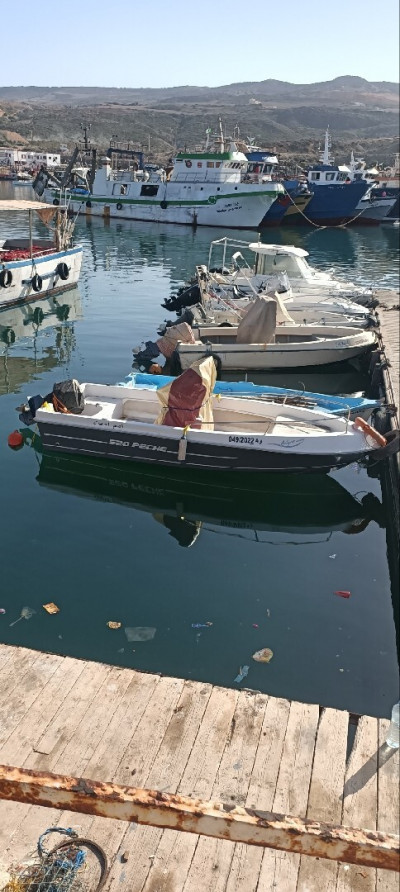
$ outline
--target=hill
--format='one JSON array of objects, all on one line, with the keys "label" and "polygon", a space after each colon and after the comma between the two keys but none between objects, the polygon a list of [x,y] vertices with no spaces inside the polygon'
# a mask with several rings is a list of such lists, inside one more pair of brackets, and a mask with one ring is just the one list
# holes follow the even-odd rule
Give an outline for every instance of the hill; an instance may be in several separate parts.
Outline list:
[{"label": "hill", "polygon": [[0,88],[0,144],[39,145],[45,149],[57,150],[62,143],[71,148],[82,137],[81,122],[91,124],[91,140],[102,152],[113,137],[149,148],[152,155],[160,160],[174,153],[177,148],[200,143],[208,126],[214,128],[220,115],[228,134],[239,124],[242,138],[253,137],[261,146],[273,148],[285,155],[300,155],[300,160],[314,159],[328,123],[332,134],[334,152],[339,161],[347,158],[351,148],[372,163],[378,160],[391,163],[396,150],[399,127],[399,93],[397,84],[386,82],[370,82],[360,77],[342,76],[330,81],[311,84],[296,84],[270,79],[257,82],[245,82],[216,87],[180,86],[170,88],[54,87],[21,86]]}]

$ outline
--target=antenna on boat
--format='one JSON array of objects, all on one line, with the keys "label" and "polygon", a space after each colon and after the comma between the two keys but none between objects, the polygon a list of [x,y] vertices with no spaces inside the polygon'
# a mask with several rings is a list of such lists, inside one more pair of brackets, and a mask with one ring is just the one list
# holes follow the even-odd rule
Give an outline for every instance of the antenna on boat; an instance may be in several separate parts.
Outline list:
[{"label": "antenna on boat", "polygon": [[220,151],[222,154],[225,150],[224,137],[221,117],[219,117],[219,123],[220,143]]},{"label": "antenna on boat", "polygon": [[329,129],[329,124],[325,133],[324,150],[320,157],[320,161],[325,165],[331,166],[334,161],[334,157],[330,154],[331,144],[331,139]]}]

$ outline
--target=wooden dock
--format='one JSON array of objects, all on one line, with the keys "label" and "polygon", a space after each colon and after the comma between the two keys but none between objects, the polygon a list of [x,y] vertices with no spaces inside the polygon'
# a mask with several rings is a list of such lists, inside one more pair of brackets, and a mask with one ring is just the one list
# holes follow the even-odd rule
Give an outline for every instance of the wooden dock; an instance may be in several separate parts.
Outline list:
[{"label": "wooden dock", "polygon": [[399,410],[400,406],[399,393],[400,365],[400,294],[395,291],[381,291],[376,294],[379,301],[378,313],[380,329],[380,345],[387,366],[383,374],[385,390],[385,394],[387,401],[395,406],[397,411],[395,418],[397,428],[400,427],[399,421],[400,417]]},{"label": "wooden dock", "polygon": [[[399,752],[384,746],[389,721],[363,716],[358,721],[341,711],[279,699],[255,692],[220,687],[1,645],[0,650],[0,763],[191,796],[392,834],[399,832]],[[105,889],[113,892],[293,892],[398,892],[398,873],[351,865],[188,833],[12,802],[0,801],[0,873],[34,850],[40,833],[51,825],[70,826],[104,846],[112,868]]]}]

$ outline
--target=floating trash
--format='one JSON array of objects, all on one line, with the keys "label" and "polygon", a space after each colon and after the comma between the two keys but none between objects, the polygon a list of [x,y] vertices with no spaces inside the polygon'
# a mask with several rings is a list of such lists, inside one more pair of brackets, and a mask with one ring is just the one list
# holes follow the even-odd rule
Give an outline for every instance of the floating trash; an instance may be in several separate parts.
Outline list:
[{"label": "floating trash", "polygon": [[239,668],[239,672],[235,679],[234,680],[235,683],[239,683],[246,677],[247,677],[249,670],[249,666],[245,665]]},{"label": "floating trash", "polygon": [[208,622],[204,623],[192,623],[191,626],[194,629],[203,629],[211,627],[214,624],[211,622]]},{"label": "floating trash", "polygon": [[252,626],[254,629],[258,629],[259,627],[259,625],[255,623],[253,623]]},{"label": "floating trash", "polygon": [[51,602],[50,603],[42,605],[45,610],[50,614],[54,614],[59,613],[60,609],[55,603]]},{"label": "floating trash", "polygon": [[10,628],[22,619],[28,620],[37,612],[32,608],[31,608],[27,606],[22,608],[19,618],[11,623]]},{"label": "floating trash", "polygon": [[6,612],[7,611],[3,608],[0,608],[0,614],[5,614]]},{"label": "floating trash", "polygon": [[332,559],[336,559],[337,556],[335,552],[334,554],[329,555],[329,558]]},{"label": "floating trash", "polygon": [[255,652],[253,655],[253,659],[258,662],[266,663],[270,662],[273,656],[273,651],[268,648],[264,648]]},{"label": "floating trash", "polygon": [[128,642],[137,641],[137,642],[144,641],[148,641],[154,638],[156,631],[156,627],[145,627],[140,626],[136,627],[125,627],[125,632]]},{"label": "floating trash", "polygon": [[351,592],[347,590],[338,590],[333,593],[336,595],[346,599],[349,599],[351,595]]},{"label": "floating trash", "polygon": [[121,628],[122,624],[121,622],[109,621],[108,620],[107,625],[110,629],[117,629]]}]

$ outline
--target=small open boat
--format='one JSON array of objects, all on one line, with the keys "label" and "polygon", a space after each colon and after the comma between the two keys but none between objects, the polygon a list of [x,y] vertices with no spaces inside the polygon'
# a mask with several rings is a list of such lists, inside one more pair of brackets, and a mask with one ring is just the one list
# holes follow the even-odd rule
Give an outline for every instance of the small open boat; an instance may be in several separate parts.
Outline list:
[{"label": "small open boat", "polygon": [[225,471],[329,471],[371,455],[377,460],[385,457],[392,446],[362,419],[353,422],[319,411],[274,403],[212,394],[216,378],[215,363],[209,356],[197,363],[167,386],[156,391],[133,389],[128,392],[124,387],[66,381],[54,386],[51,400],[37,397],[30,400],[31,417],[38,425],[44,448],[51,451],[144,462],[159,465]]},{"label": "small open boat", "polygon": [[[200,325],[192,327],[192,337],[186,342],[179,340],[176,346],[176,352],[181,368],[185,369],[205,355],[213,355],[223,371],[241,369],[283,369],[322,365],[349,360],[359,356],[372,348],[377,341],[374,332],[355,328],[336,326],[276,325],[276,302],[271,298],[260,295],[255,298],[246,314],[237,326],[218,326]],[[167,337],[173,337],[172,329],[167,329]]]},{"label": "small open boat", "polygon": [[[24,302],[35,300],[40,296],[47,296],[57,294],[76,285],[79,278],[83,252],[82,246],[73,244],[72,238],[74,226],[73,221],[68,218],[65,207],[49,205],[39,201],[1,200],[0,205],[0,212],[27,212],[29,219],[28,238],[13,237],[0,242],[0,308]],[[34,210],[43,223],[53,230],[53,238],[41,239],[33,236],[33,214]]]},{"label": "small open boat", "polygon": [[[301,390],[277,387],[265,384],[257,385],[249,381],[216,381],[214,388],[214,394],[229,395],[251,399],[264,399],[277,402],[283,402],[289,405],[299,405],[307,408],[318,409],[337,415],[347,417],[353,420],[358,416],[368,420],[373,412],[382,406],[381,401],[369,399],[359,396],[335,396]],[[168,375],[133,372],[126,377],[125,381],[119,382],[121,386],[149,389],[155,390],[173,382],[174,378]]]}]

